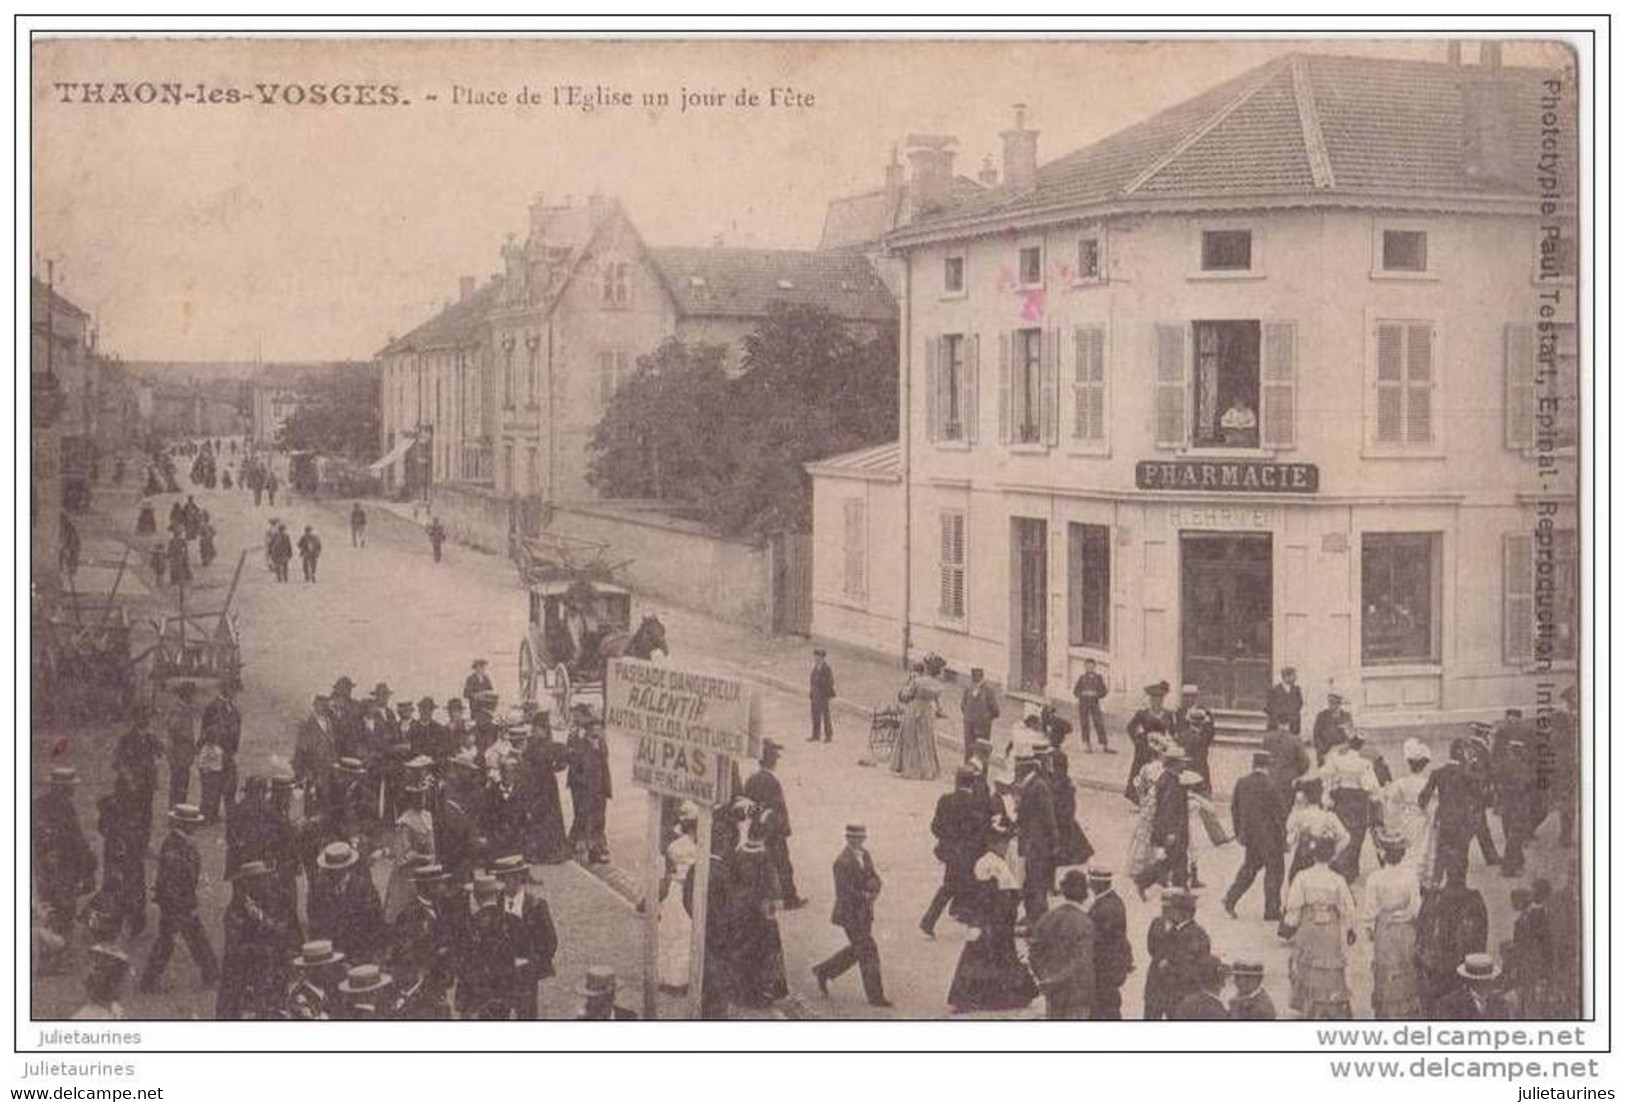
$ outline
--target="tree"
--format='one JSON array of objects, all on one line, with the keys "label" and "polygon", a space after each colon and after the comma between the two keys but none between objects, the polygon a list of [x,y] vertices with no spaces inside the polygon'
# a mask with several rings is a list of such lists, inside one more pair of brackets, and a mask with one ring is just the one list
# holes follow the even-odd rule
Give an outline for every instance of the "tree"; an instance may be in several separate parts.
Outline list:
[{"label": "tree", "polygon": [[745,340],[741,374],[730,379],[724,369],[723,350],[714,346],[686,346],[671,338],[651,356],[640,359],[638,375],[621,388],[593,437],[589,480],[612,496],[651,497],[675,503],[729,535],[761,535],[781,530],[807,530],[811,516],[811,488],[803,463],[894,439],[897,431],[896,333],[890,326],[869,339],[856,338],[844,323],[819,307],[782,307],[763,320]]},{"label": "tree", "polygon": [[319,379],[307,379],[300,386],[296,405],[279,431],[277,443],[288,450],[308,450],[322,454],[366,460],[376,457],[380,430],[380,386],[376,375],[364,370],[342,369]]}]

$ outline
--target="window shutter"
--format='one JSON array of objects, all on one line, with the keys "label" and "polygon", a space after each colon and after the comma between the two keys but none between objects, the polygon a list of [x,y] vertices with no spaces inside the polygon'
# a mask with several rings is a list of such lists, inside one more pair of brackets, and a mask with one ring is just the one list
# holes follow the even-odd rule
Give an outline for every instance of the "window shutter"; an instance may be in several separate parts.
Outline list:
[{"label": "window shutter", "polygon": [[1433,362],[1434,330],[1427,324],[1414,324],[1407,327],[1406,372],[1407,391],[1406,398],[1406,443],[1425,444],[1433,441],[1432,398],[1435,366]]},{"label": "window shutter", "polygon": [[1504,328],[1505,408],[1505,446],[1518,451],[1534,446],[1535,364],[1535,343],[1533,326],[1525,324],[1507,323]]},{"label": "window shutter", "polygon": [[1011,440],[1011,350],[1012,336],[1007,332],[1000,332],[999,337],[999,389],[998,402],[999,424],[999,443],[1008,445]]},{"label": "window shutter", "polygon": [[967,336],[966,369],[962,390],[963,397],[964,437],[968,443],[975,444],[979,436],[979,396],[980,388],[979,377],[980,337],[978,333]]},{"label": "window shutter", "polygon": [[1098,443],[1104,440],[1105,377],[1104,370],[1104,329],[1097,327],[1078,327],[1074,334],[1075,361],[1073,387],[1074,394],[1072,436],[1075,441]]},{"label": "window shutter", "polygon": [[939,386],[940,337],[928,335],[925,341],[925,366],[924,370],[926,435],[928,441],[935,442],[940,436]]},{"label": "window shutter", "polygon": [[1533,655],[1534,609],[1533,536],[1519,533],[1505,535],[1503,541],[1503,658],[1506,665],[1520,666],[1530,661]]},{"label": "window shutter", "polygon": [[1155,328],[1156,339],[1155,426],[1156,445],[1161,448],[1178,448],[1184,444],[1186,427],[1186,330],[1182,324],[1158,324]]},{"label": "window shutter", "polygon": [[1296,445],[1295,423],[1296,411],[1295,395],[1297,364],[1296,325],[1290,322],[1266,323],[1263,330],[1264,355],[1262,409],[1262,442],[1267,446],[1290,448]]},{"label": "window shutter", "polygon": [[953,614],[952,602],[955,582],[953,578],[954,514],[945,512],[940,515],[941,530],[939,611],[942,616],[950,618]]},{"label": "window shutter", "polygon": [[1377,357],[1376,368],[1376,405],[1375,438],[1378,443],[1399,443],[1402,439],[1404,327],[1396,324],[1378,324],[1376,332]]},{"label": "window shutter", "polygon": [[865,597],[864,560],[863,503],[861,499],[852,498],[844,502],[843,548],[845,569],[844,590],[847,596],[859,599]]},{"label": "window shutter", "polygon": [[1044,335],[1042,392],[1041,429],[1044,442],[1053,448],[1058,442],[1058,400],[1060,349],[1060,330],[1051,330]]}]

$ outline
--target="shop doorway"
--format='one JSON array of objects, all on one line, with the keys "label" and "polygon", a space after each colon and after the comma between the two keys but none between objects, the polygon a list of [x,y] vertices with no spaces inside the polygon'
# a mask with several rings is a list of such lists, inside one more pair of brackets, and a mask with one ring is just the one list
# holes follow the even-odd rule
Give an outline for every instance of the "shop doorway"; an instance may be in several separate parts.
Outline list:
[{"label": "shop doorway", "polygon": [[1012,594],[1014,606],[1012,652],[1017,659],[1011,682],[1020,692],[1043,693],[1047,678],[1047,524],[1042,519],[1012,518],[1011,540],[1013,573]]},{"label": "shop doorway", "polygon": [[1271,682],[1273,598],[1272,540],[1269,533],[1185,533],[1181,533],[1181,600],[1182,680],[1199,686],[1207,706],[1242,711],[1261,711]]}]

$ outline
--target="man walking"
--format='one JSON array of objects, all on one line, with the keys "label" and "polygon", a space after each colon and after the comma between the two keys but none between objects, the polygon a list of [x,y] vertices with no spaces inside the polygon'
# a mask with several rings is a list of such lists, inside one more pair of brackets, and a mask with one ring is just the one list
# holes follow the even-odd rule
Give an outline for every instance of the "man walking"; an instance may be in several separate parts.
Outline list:
[{"label": "man walking", "polygon": [[1195,922],[1196,898],[1192,892],[1172,889],[1162,896],[1163,915],[1151,921],[1147,940],[1150,957],[1144,1002],[1145,1020],[1159,1020],[1170,1017],[1185,997],[1200,990],[1204,966],[1211,954],[1211,943],[1206,931]]},{"label": "man walking", "polygon": [[764,847],[775,876],[779,896],[785,909],[792,910],[804,906],[807,901],[799,896],[795,888],[793,867],[788,849],[788,839],[791,835],[791,824],[783,788],[774,771],[784,749],[780,744],[770,739],[764,739],[758,769],[743,785],[743,794],[757,805],[764,832]]},{"label": "man walking", "polygon": [[306,903],[311,937],[331,940],[336,948],[352,959],[376,960],[385,947],[385,927],[380,900],[369,871],[361,867],[359,854],[348,842],[334,841],[324,847],[317,862],[319,872]]},{"label": "man walking", "polygon": [[1340,693],[1333,691],[1327,693],[1327,706],[1316,715],[1312,730],[1312,740],[1316,754],[1316,765],[1324,764],[1327,756],[1333,746],[1346,740],[1346,731],[1352,724],[1352,716],[1343,708],[1344,700]]},{"label": "man walking", "polygon": [[809,690],[812,726],[810,742],[832,742],[833,730],[830,707],[830,702],[836,695],[834,674],[826,659],[826,651],[822,648],[813,650],[814,662],[811,670]]},{"label": "man walking", "polygon": [[217,748],[219,769],[203,776],[202,810],[207,820],[214,823],[221,815],[222,803],[228,817],[235,802],[238,780],[236,760],[240,745],[242,719],[234,698],[238,687],[232,678],[221,680],[217,697],[206,705],[202,714],[201,746]]},{"label": "man walking", "polygon": [[586,864],[608,863],[609,851],[605,831],[607,804],[612,795],[612,788],[608,746],[603,735],[603,721],[595,717],[586,717],[567,739],[567,752],[570,762],[567,777],[574,813],[570,839],[579,860]]},{"label": "man walking", "polygon": [[998,694],[985,678],[984,671],[981,667],[971,667],[970,680],[962,696],[961,702],[964,742],[964,760],[969,763],[975,744],[979,741],[992,742],[992,725],[1000,714]]},{"label": "man walking", "polygon": [[833,864],[833,872],[836,897],[830,921],[844,931],[848,944],[812,969],[821,994],[828,997],[828,981],[843,974],[856,964],[859,968],[867,1000],[871,1006],[885,1008],[894,1005],[885,997],[878,946],[872,934],[874,903],[882,888],[882,882],[865,847],[867,831],[862,824],[849,824],[845,831],[846,846]]},{"label": "man walking", "polygon": [[197,753],[197,714],[194,707],[196,686],[191,682],[183,682],[175,691],[176,703],[171,709],[167,720],[168,736],[169,780],[168,799],[171,806],[188,802],[192,767]]},{"label": "man walking", "polygon": [[438,563],[442,561],[442,548],[446,538],[446,531],[439,518],[434,516],[427,530],[427,534],[431,545],[434,562]]},{"label": "man walking", "polygon": [[1030,957],[1032,969],[1046,1000],[1047,1017],[1052,1020],[1086,1020],[1091,1018],[1094,993],[1094,923],[1084,904],[1088,896],[1088,880],[1083,872],[1072,868],[1061,880],[1062,903],[1042,916],[1033,928]]},{"label": "man walking", "polygon": [[1236,838],[1244,851],[1244,861],[1223,900],[1224,911],[1233,918],[1237,917],[1235,905],[1250,888],[1258,872],[1264,872],[1264,920],[1274,922],[1281,918],[1281,892],[1284,876],[1285,823],[1288,807],[1270,773],[1271,759],[1267,753],[1253,754],[1251,772],[1237,781],[1232,794],[1232,822]]},{"label": "man walking", "polygon": [[204,988],[213,987],[218,975],[218,964],[197,911],[199,903],[198,890],[201,874],[201,857],[190,835],[205,822],[201,811],[194,805],[180,804],[171,808],[168,816],[171,826],[160,850],[154,895],[159,909],[158,931],[138,989],[147,993],[160,990],[160,983],[172,955],[177,937],[183,938],[199,970]]},{"label": "man walking", "polygon": [[935,856],[944,865],[943,880],[920,922],[921,931],[929,938],[933,938],[936,923],[945,909],[952,905],[954,917],[964,920],[974,917],[975,895],[974,865],[984,851],[989,818],[986,800],[978,792],[979,772],[972,766],[961,766],[956,773],[954,790],[939,797],[931,825],[932,834],[936,837]]},{"label": "man walking", "polygon": [[350,530],[352,538],[352,547],[364,548],[366,544],[366,536],[367,516],[361,504],[358,500],[353,505],[350,515]]},{"label": "man walking", "polygon": [[1077,702],[1079,718],[1079,734],[1083,749],[1087,752],[1092,750],[1090,739],[1091,727],[1095,731],[1102,753],[1116,753],[1108,745],[1101,703],[1107,693],[1107,686],[1104,677],[1098,672],[1096,659],[1086,658],[1083,670],[1073,686],[1073,694]]},{"label": "man walking", "polygon": [[1022,890],[1025,923],[1030,927],[1048,909],[1048,894],[1052,884],[1060,838],[1052,786],[1042,774],[1039,761],[1031,754],[1016,758],[1016,804],[1017,850],[1025,869]]},{"label": "man walking", "polygon": [[277,1017],[285,993],[280,979],[289,951],[299,936],[268,903],[272,880],[272,867],[262,860],[245,861],[229,877],[234,892],[223,917],[223,945],[215,1017],[219,1020],[269,1020]]},{"label": "man walking", "polygon": [[307,525],[297,545],[302,563],[304,581],[308,583],[316,583],[317,564],[322,550],[322,543],[311,527]]},{"label": "man walking", "polygon": [[1134,966],[1133,950],[1127,936],[1126,909],[1122,898],[1116,893],[1112,883],[1112,872],[1107,868],[1091,867],[1087,872],[1088,883],[1094,897],[1089,908],[1093,931],[1094,965],[1094,995],[1092,1007],[1092,1020],[1121,1020],[1122,997],[1121,989]]},{"label": "man walking", "polygon": [[270,536],[269,553],[274,574],[278,582],[285,583],[289,580],[289,566],[293,553],[293,546],[291,538],[287,533],[285,524],[277,522],[275,532]]}]

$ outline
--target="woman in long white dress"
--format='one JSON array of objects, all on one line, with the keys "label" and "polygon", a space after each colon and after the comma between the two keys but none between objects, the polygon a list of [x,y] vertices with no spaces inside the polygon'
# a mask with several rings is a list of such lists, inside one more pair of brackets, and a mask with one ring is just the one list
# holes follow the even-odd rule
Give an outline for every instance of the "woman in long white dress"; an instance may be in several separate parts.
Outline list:
[{"label": "woman in long white dress", "polygon": [[1373,835],[1381,866],[1367,876],[1361,922],[1372,945],[1373,992],[1372,996],[1373,1017],[1386,1020],[1415,1019],[1421,1015],[1415,958],[1416,942],[1416,923],[1422,899],[1415,866],[1407,862],[1408,846],[1405,837],[1384,826]]},{"label": "woman in long white dress", "polygon": [[910,779],[935,780],[940,774],[940,765],[935,742],[934,721],[941,716],[940,699],[945,688],[938,677],[944,667],[939,656],[928,655],[919,665],[901,695],[906,708],[891,764],[893,772]]},{"label": "woman in long white dress", "polygon": [[671,995],[681,995],[687,992],[690,974],[692,921],[686,897],[689,891],[689,877],[697,861],[698,852],[696,838],[698,811],[691,803],[685,803],[679,813],[679,832],[666,848],[667,874],[664,895],[660,904],[657,947],[657,968],[661,989]]},{"label": "woman in long white dress", "polygon": [[1130,842],[1127,874],[1131,880],[1137,880],[1138,876],[1156,860],[1155,848],[1152,837],[1152,829],[1156,811],[1156,783],[1166,767],[1162,758],[1168,743],[1159,735],[1151,735],[1151,747],[1157,756],[1143,767],[1133,779],[1133,789],[1138,795],[1136,816]]},{"label": "woman in long white dress", "polygon": [[1423,887],[1433,886],[1432,809],[1421,806],[1419,797],[1427,782],[1431,754],[1428,747],[1418,739],[1410,738],[1402,745],[1409,772],[1393,780],[1383,791],[1383,822],[1389,831],[1403,838],[1405,842],[1404,862],[1415,870],[1419,882]]},{"label": "woman in long white dress", "polygon": [[390,847],[395,863],[386,888],[384,903],[385,921],[392,923],[416,897],[416,889],[412,874],[418,866],[433,862],[435,855],[433,816],[425,805],[426,789],[421,785],[412,785],[403,789],[404,808],[397,817],[396,828]]}]

